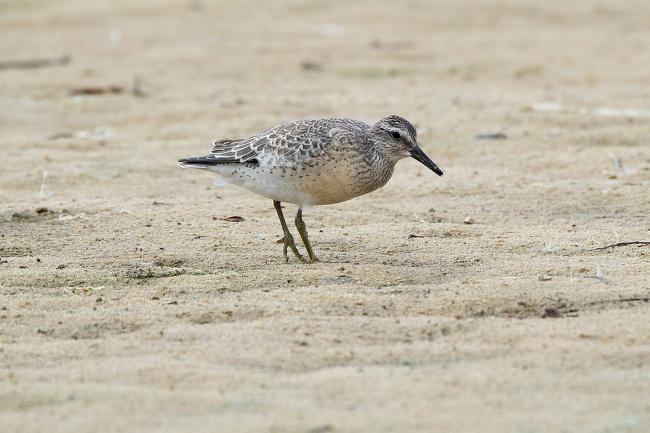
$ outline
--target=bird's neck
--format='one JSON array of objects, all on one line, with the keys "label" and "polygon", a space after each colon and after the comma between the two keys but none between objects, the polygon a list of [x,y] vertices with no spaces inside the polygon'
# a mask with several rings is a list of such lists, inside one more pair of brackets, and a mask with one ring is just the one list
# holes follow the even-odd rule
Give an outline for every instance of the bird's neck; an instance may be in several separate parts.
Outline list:
[{"label": "bird's neck", "polygon": [[371,169],[370,173],[373,183],[379,187],[384,185],[392,176],[395,165],[398,160],[396,160],[384,152],[382,150],[379,146],[374,146],[373,150],[367,155],[366,162]]},{"label": "bird's neck", "polygon": [[372,151],[376,156],[377,161],[395,166],[395,164],[403,158],[403,156],[397,155],[391,152],[389,152],[383,144],[379,142],[371,142],[371,147]]}]

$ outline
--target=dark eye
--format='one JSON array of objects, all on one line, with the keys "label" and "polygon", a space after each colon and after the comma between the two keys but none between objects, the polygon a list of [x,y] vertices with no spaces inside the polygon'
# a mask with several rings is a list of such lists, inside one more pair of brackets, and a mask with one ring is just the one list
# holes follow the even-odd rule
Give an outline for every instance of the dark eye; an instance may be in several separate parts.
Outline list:
[{"label": "dark eye", "polygon": [[391,133],[392,138],[396,140],[400,140],[401,138],[401,136],[399,132],[393,131]]}]

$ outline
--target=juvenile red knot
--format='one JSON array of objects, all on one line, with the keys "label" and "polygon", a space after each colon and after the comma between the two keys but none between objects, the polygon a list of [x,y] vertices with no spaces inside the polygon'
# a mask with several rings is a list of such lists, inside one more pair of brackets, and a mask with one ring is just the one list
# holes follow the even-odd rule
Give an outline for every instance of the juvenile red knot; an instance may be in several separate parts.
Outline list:
[{"label": "juvenile red knot", "polygon": [[221,139],[216,141],[209,155],[178,160],[182,167],[198,168],[216,173],[227,181],[273,200],[284,234],[279,243],[283,243],[283,255],[288,262],[288,248],[300,261],[307,261],[298,250],[283,215],[281,202],[295,203],[298,207],[295,224],[309,256],[309,262],[317,261],[310,243],[305,225],[302,219],[302,208],[306,205],[324,205],[342,202],[375,190],[385,185],[392,175],[396,163],[403,158],[412,157],[440,176],[444,173],[419,147],[416,138],[416,130],[412,124],[402,117],[392,115],[382,119],[373,125],[350,119],[327,119],[301,120],[279,125],[245,139]]}]

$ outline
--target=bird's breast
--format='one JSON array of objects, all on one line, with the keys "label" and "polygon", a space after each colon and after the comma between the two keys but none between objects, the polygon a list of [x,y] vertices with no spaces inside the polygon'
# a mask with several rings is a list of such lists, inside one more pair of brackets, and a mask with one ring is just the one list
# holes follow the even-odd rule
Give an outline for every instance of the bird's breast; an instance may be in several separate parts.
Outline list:
[{"label": "bird's breast", "polygon": [[394,164],[382,159],[372,158],[352,152],[342,154],[326,155],[294,161],[270,159],[261,160],[258,166],[246,169],[236,183],[253,192],[277,201],[307,205],[322,205],[342,202],[375,190],[386,184],[392,175]]}]

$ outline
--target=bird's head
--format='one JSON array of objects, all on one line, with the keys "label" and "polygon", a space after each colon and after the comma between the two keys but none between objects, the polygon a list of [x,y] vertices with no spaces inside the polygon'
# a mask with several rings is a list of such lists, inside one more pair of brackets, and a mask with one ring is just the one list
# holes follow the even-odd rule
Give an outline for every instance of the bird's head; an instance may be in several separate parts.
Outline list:
[{"label": "bird's head", "polygon": [[440,176],[444,175],[442,171],[420,148],[417,143],[417,133],[415,127],[405,119],[396,115],[391,115],[380,120],[372,126],[373,141],[380,151],[384,153],[390,159],[395,161],[408,157],[412,157]]}]

